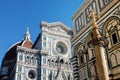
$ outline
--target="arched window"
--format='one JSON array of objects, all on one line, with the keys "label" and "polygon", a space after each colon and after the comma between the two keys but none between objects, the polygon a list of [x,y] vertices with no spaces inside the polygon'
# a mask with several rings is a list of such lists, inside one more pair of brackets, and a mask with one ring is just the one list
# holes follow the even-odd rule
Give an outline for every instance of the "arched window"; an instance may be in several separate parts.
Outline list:
[{"label": "arched window", "polygon": [[[105,22],[105,26],[104,30],[106,30],[105,33],[106,31],[106,36],[111,38],[109,39],[111,40],[109,40],[112,46],[113,46],[119,42],[119,33],[118,35],[119,31],[118,33],[119,29],[119,25],[120,23],[119,19],[115,17],[111,17],[111,18],[106,21],[108,22]],[[108,35],[107,36],[107,34],[108,34]]]},{"label": "arched window", "polygon": [[54,61],[55,60],[51,60],[51,67],[54,67],[55,66]]},{"label": "arched window", "polygon": [[31,63],[34,64],[34,57],[31,58]]},{"label": "arched window", "polygon": [[116,50],[116,55],[118,64],[120,64],[120,50],[118,50],[117,52]]},{"label": "arched window", "polygon": [[31,62],[30,56],[28,56],[26,57],[26,61],[29,65]]}]

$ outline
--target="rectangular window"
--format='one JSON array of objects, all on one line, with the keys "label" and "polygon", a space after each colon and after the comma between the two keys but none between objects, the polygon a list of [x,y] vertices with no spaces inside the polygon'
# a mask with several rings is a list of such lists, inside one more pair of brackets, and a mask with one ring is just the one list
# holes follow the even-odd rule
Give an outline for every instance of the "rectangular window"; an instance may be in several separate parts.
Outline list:
[{"label": "rectangular window", "polygon": [[82,27],[81,18],[79,16],[79,27],[81,30]]},{"label": "rectangular window", "polygon": [[46,36],[43,36],[43,40],[46,40]]},{"label": "rectangular window", "polygon": [[19,60],[22,61],[23,59],[23,55],[21,53],[19,56]]},{"label": "rectangular window", "polygon": [[101,10],[104,6],[103,0],[99,1],[101,0],[98,0],[100,5]]},{"label": "rectangular window", "polygon": [[21,74],[18,74],[17,76],[17,80],[21,80]]},{"label": "rectangular window", "polygon": [[83,54],[80,58],[80,62],[83,63],[84,62],[84,58]]},{"label": "rectangular window", "polygon": [[118,34],[114,33],[112,35],[112,43],[114,44],[118,43],[117,35]]},{"label": "rectangular window", "polygon": [[46,80],[46,77],[43,77],[43,80]]},{"label": "rectangular window", "polygon": [[43,69],[43,73],[45,76],[46,72],[46,69]]},{"label": "rectangular window", "polygon": [[[90,13],[89,9],[90,11],[89,7],[89,6],[85,9],[85,13],[87,17]],[[86,22],[88,23],[90,20],[90,18],[86,17]]]},{"label": "rectangular window", "polygon": [[22,70],[22,66],[18,66],[18,72],[21,72]]},{"label": "rectangular window", "polygon": [[76,34],[79,30],[79,19],[75,21],[76,27]]},{"label": "rectangular window", "polygon": [[43,46],[46,46],[46,42],[43,42]]},{"label": "rectangular window", "polygon": [[82,24],[81,22],[83,28],[84,24],[84,16],[82,12],[81,17]]},{"label": "rectangular window", "polygon": [[46,59],[47,58],[43,57],[43,64],[46,64]]},{"label": "rectangular window", "polygon": [[104,4],[106,5],[112,0],[104,0]]},{"label": "rectangular window", "polygon": [[96,7],[96,3],[97,2],[93,1],[92,5],[93,7],[93,11],[94,9],[95,14],[97,14],[97,9],[99,8]]}]

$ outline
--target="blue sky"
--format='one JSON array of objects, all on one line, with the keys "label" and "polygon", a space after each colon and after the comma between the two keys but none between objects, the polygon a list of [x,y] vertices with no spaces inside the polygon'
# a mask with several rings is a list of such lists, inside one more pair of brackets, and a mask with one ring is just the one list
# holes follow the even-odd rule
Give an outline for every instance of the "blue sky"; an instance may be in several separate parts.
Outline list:
[{"label": "blue sky", "polygon": [[74,13],[80,6],[83,2],[85,0],[0,0],[0,34],[0,65],[3,58],[3,57],[10,46],[15,43],[22,40],[27,27],[29,27],[29,30],[31,34],[31,39],[34,44],[34,42],[40,32],[40,30],[39,26],[41,21],[53,22],[60,21],[71,28],[72,28],[72,22],[71,18]]}]

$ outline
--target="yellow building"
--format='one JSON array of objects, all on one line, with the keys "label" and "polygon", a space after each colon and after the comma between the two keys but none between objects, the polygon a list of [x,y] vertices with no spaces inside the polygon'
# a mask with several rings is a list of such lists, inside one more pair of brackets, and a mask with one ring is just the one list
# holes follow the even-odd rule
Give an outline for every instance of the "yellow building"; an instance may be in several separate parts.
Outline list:
[{"label": "yellow building", "polygon": [[[99,73],[99,69],[103,69],[102,68],[102,67],[100,68],[101,64],[105,67],[106,67],[108,74],[110,80],[120,80],[120,0],[85,0],[81,7],[76,11],[72,17],[73,25],[74,25],[73,32],[73,38],[71,39],[72,45],[72,50],[73,56],[72,54],[73,70],[74,80],[102,80],[98,77],[102,74],[104,74],[104,72],[100,74],[97,73]],[[101,36],[101,38],[100,38],[104,43],[103,47],[104,51],[102,50],[103,54],[104,52],[105,58],[101,57],[106,60],[106,63],[102,62],[102,63],[99,64],[97,64],[99,57],[98,55],[98,59],[96,56],[99,52],[95,50],[94,44],[96,43],[96,42],[93,37],[94,34],[92,29],[91,29],[93,25],[93,21],[87,16],[90,15],[90,11],[91,9],[94,10],[95,14],[95,15],[99,15],[101,17],[95,22],[97,23],[99,32]],[[101,47],[100,45],[99,47]]]}]

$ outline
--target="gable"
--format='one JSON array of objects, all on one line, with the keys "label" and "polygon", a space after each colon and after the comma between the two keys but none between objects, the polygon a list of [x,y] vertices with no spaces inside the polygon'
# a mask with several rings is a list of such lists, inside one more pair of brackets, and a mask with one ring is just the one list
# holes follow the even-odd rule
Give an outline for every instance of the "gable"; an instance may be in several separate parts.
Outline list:
[{"label": "gable", "polygon": [[65,29],[60,26],[50,26],[52,27],[48,27],[48,31],[49,30],[53,32],[64,34],[67,34],[68,33]]},{"label": "gable", "polygon": [[51,30],[55,31],[59,30],[59,31],[68,33],[71,29],[67,26],[60,22],[56,22],[50,23],[43,21],[41,23],[41,27],[45,27]]}]

